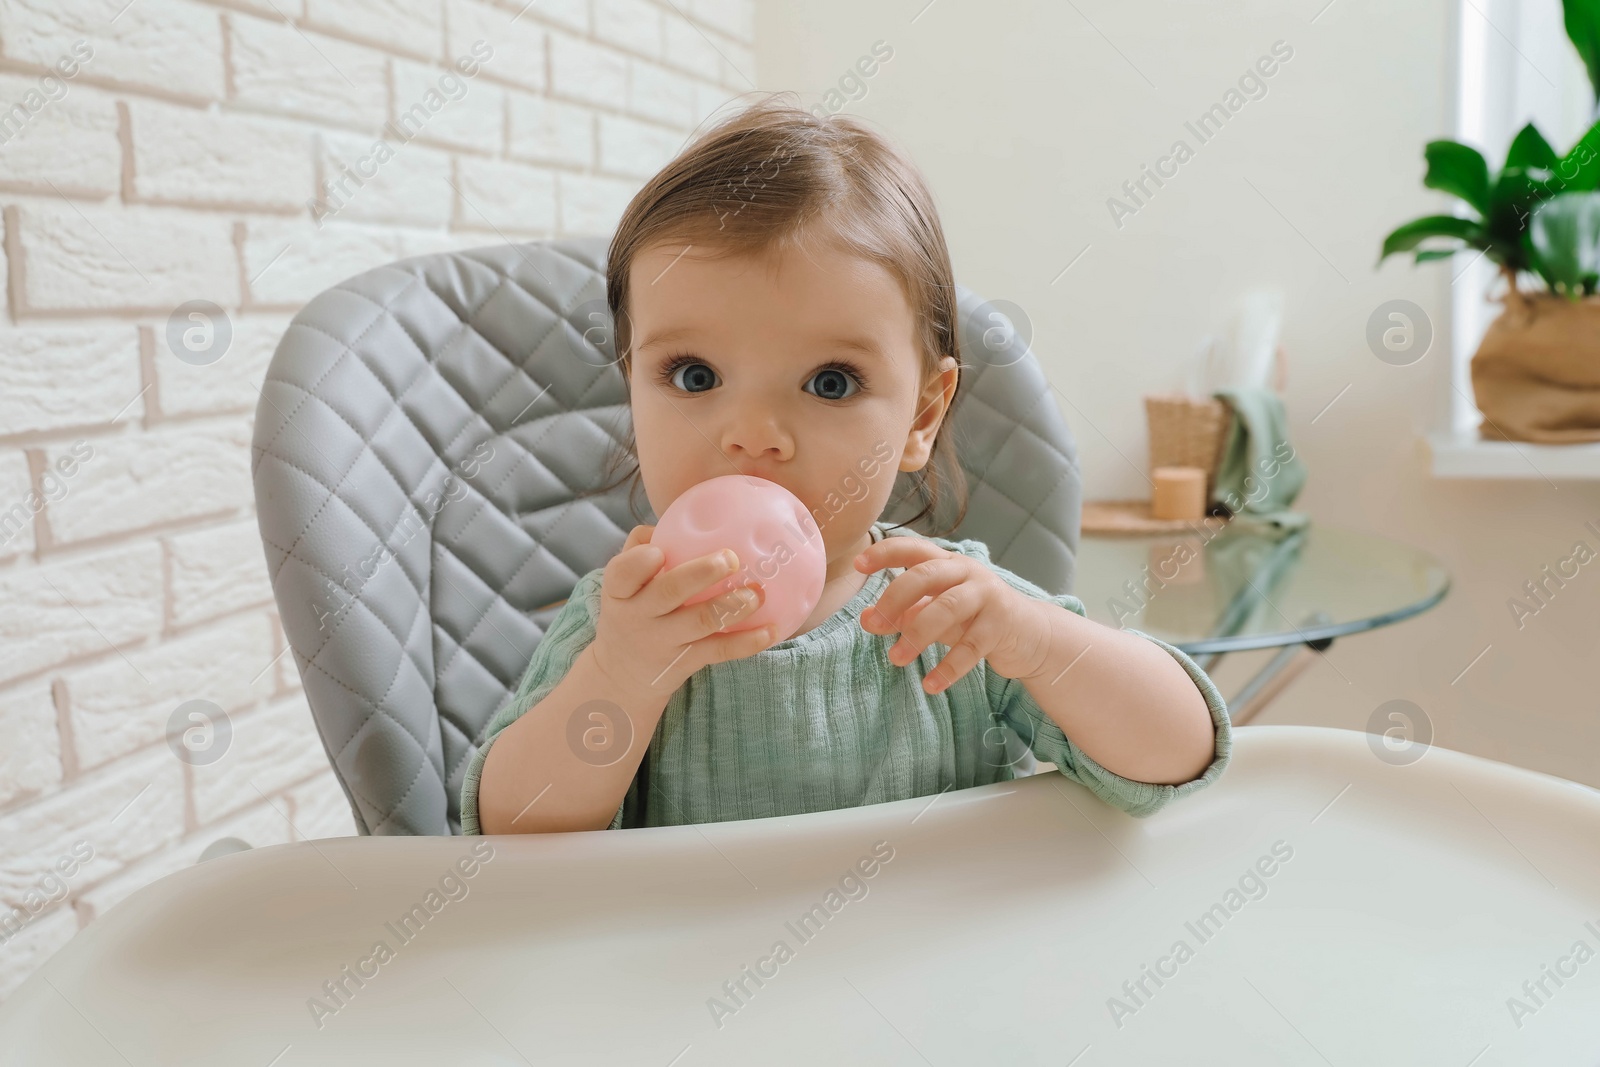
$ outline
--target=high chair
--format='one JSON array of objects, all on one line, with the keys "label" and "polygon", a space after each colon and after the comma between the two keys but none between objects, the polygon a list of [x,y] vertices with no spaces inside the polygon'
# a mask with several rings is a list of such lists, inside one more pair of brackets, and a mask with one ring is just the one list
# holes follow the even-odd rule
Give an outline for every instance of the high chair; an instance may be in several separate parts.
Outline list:
[{"label": "high chair", "polygon": [[[316,296],[293,318],[270,363],[257,409],[252,455],[258,519],[279,614],[322,741],[363,835],[459,835],[461,779],[486,723],[513,693],[536,645],[580,576],[610,560],[635,524],[656,520],[642,491],[634,497],[643,520],[630,515],[627,482],[606,493],[578,498],[600,484],[609,447],[626,436],[630,412],[609,329],[604,284],[606,238],[529,242],[418,256],[361,273]],[[1024,338],[977,294],[959,286],[961,386],[951,413],[956,451],[968,484],[969,509],[949,538],[983,540],[994,562],[1054,593],[1071,592],[1079,535],[1081,484],[1074,439]],[[910,475],[901,472],[884,518],[902,522],[920,510]]]}]

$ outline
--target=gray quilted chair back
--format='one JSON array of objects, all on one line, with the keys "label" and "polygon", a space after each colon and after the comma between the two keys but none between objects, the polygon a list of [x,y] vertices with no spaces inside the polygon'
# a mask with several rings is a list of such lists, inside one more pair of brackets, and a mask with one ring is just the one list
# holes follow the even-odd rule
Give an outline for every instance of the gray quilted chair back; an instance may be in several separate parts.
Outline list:
[{"label": "gray quilted chair back", "polygon": [[[634,496],[644,518],[630,514],[628,481],[603,495],[578,496],[603,484],[602,464],[614,440],[626,441],[630,413],[604,321],[604,238],[503,245],[415,257],[362,273],[316,296],[294,317],[270,362],[257,410],[251,459],[259,525],[278,609],[321,739],[363,834],[457,835],[462,775],[486,723],[513,693],[536,645],[580,576],[610,560],[637,522],[655,522],[642,490]],[[996,562],[1053,592],[1071,591],[1081,497],[1075,444],[1032,353],[989,318],[980,298],[962,289],[962,391],[951,418],[971,500],[964,520],[950,537],[983,540]],[[894,523],[915,515],[909,475],[902,473],[885,518]]]}]

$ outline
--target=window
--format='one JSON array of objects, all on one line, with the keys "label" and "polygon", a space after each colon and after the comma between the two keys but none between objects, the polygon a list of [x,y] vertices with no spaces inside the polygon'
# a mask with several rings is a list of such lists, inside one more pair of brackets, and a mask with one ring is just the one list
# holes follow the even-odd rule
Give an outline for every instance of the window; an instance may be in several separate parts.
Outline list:
[{"label": "window", "polygon": [[[1583,65],[1565,30],[1561,0],[1461,0],[1458,12],[1458,88],[1455,139],[1478,149],[1486,158],[1492,175],[1497,172],[1513,136],[1531,120],[1558,153],[1565,153],[1594,121],[1591,111],[1592,90]],[[1471,401],[1470,360],[1490,322],[1498,315],[1502,306],[1485,295],[1499,290],[1498,267],[1476,252],[1461,252],[1451,259],[1452,354],[1451,433],[1476,438],[1480,416]]]}]

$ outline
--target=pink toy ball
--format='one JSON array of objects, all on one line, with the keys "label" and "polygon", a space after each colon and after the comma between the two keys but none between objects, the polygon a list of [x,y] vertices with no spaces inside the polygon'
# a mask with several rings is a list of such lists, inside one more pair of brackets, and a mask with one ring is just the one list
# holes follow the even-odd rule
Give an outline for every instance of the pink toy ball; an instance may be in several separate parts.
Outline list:
[{"label": "pink toy ball", "polygon": [[765,603],[724,632],[741,632],[773,624],[777,641],[785,640],[799,629],[821,599],[826,573],[826,556],[821,531],[802,501],[784,487],[767,479],[736,474],[711,478],[687,489],[662,513],[649,541],[664,552],[663,571],[723,549],[732,549],[738,557],[739,570],[684,603],[695,604],[719,597],[752,582],[759,582],[765,590]]}]

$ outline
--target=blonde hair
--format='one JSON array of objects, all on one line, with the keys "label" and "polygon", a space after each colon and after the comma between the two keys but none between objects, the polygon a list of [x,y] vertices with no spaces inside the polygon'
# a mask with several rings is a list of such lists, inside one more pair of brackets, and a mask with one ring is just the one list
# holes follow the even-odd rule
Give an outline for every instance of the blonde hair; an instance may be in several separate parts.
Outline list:
[{"label": "blonde hair", "polygon": [[[840,115],[821,117],[772,95],[703,131],[632,197],[607,250],[606,284],[616,352],[626,388],[631,380],[631,333],[627,310],[631,264],[641,250],[666,240],[711,246],[717,255],[758,253],[803,244],[815,229],[835,239],[849,252],[882,265],[901,282],[913,313],[922,366],[921,383],[932,381],[944,356],[958,358],[956,290],[948,251],[933,199],[916,168],[892,143],[857,118]],[[966,482],[950,441],[953,411],[961,395],[959,371],[956,392],[938,431],[926,466],[912,475],[923,508],[902,527],[935,513],[947,489],[956,500],[956,518],[933,535],[943,537],[959,525],[967,509]],[[607,473],[630,457],[634,467],[609,483],[579,496],[608,491],[632,476],[628,502],[634,513],[634,492],[640,484],[636,441],[630,424],[626,445],[612,454]]]}]

